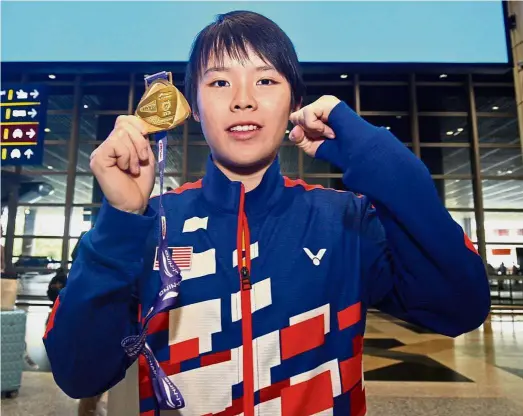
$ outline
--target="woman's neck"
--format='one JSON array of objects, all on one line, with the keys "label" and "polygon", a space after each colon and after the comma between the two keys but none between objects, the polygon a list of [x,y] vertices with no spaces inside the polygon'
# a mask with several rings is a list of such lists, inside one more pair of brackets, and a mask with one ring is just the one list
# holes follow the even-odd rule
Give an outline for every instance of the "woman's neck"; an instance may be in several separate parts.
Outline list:
[{"label": "woman's neck", "polygon": [[245,168],[228,167],[216,160],[213,161],[216,165],[224,174],[229,180],[242,182],[245,188],[245,191],[248,192],[256,188],[261,182],[265,173],[273,162],[273,160],[258,165]]}]

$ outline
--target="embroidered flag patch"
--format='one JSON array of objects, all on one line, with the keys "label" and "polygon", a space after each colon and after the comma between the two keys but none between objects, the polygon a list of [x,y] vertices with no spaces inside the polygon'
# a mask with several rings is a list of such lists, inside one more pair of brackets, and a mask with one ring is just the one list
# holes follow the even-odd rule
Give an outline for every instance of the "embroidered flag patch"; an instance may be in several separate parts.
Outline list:
[{"label": "embroidered flag patch", "polygon": [[[181,270],[190,270],[192,265],[192,259],[193,249],[192,245],[187,247],[169,247],[169,250],[172,254],[172,259]],[[159,271],[158,248],[156,248],[153,270]]]}]

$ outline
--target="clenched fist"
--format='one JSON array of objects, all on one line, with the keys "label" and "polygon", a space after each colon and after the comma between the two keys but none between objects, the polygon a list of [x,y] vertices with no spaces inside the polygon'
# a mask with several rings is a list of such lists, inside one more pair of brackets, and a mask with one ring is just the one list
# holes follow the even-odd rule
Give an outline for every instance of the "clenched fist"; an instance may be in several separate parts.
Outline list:
[{"label": "clenched fist", "polygon": [[145,135],[146,130],[143,122],[135,116],[120,116],[116,121],[114,129],[108,137],[91,155],[90,167],[99,183],[105,197],[112,206],[123,211],[141,214],[145,211],[154,185],[155,175],[155,159],[148,139]]},{"label": "clenched fist", "polygon": [[331,111],[340,101],[336,96],[324,95],[314,102],[306,106],[291,114],[289,119],[295,126],[289,134],[289,139],[292,141],[308,155],[314,157],[319,146],[324,142],[325,138],[330,139],[335,139],[335,132],[327,125],[328,118]]}]

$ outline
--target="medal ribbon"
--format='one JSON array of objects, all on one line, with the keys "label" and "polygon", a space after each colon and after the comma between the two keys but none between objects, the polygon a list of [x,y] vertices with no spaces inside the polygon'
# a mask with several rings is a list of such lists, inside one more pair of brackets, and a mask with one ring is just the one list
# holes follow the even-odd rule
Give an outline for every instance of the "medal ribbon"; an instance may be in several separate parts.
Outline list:
[{"label": "medal ribbon", "polygon": [[[159,214],[160,221],[159,228],[159,242],[157,252],[161,282],[160,290],[153,305],[145,317],[140,334],[127,337],[121,343],[128,356],[133,360],[137,359],[141,353],[144,357],[150,369],[150,376],[158,407],[162,410],[170,410],[183,408],[185,404],[183,397],[178,389],[163,371],[146,341],[148,324],[153,317],[162,312],[168,311],[174,308],[179,294],[179,289],[182,278],[178,267],[175,263],[168,247],[166,217],[162,200],[167,146],[167,133],[163,131],[154,134],[157,145],[157,155],[160,181]],[[169,79],[166,71],[144,78],[148,88],[155,79]]]}]

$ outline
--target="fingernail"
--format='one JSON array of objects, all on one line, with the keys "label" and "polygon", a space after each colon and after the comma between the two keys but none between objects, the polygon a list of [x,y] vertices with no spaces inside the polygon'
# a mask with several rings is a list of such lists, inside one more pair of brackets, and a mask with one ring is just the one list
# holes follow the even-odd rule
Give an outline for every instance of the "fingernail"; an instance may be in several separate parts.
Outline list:
[{"label": "fingernail", "polygon": [[336,138],[335,137],[335,134],[334,133],[330,133],[330,132],[326,134],[326,137],[332,139]]}]

